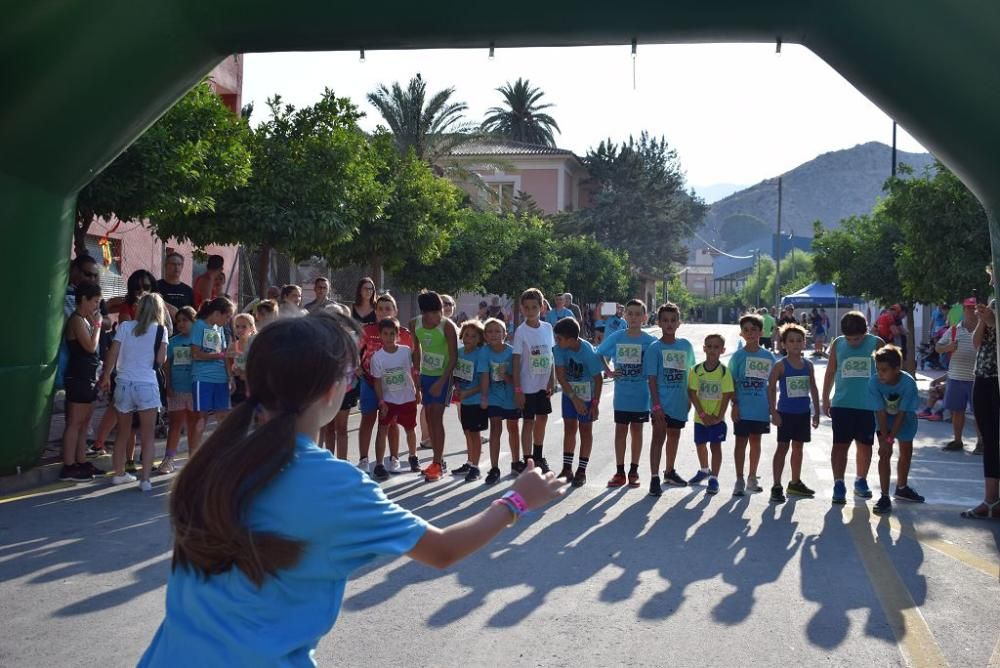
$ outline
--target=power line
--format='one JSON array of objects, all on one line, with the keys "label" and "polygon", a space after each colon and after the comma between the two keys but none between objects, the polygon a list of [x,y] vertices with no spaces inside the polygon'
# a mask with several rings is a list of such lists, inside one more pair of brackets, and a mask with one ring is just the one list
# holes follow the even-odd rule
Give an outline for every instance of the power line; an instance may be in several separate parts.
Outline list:
[{"label": "power line", "polygon": [[706,244],[707,247],[721,255],[734,259],[752,259],[756,256],[753,255],[741,256],[732,255],[722,250],[717,248],[709,242],[696,233],[693,234],[697,239]]}]

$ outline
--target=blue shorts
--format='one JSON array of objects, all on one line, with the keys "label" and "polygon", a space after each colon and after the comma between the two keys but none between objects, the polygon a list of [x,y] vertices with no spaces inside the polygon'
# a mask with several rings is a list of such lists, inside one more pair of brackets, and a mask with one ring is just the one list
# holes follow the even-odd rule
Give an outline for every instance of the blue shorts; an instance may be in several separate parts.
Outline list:
[{"label": "blue shorts", "polygon": [[230,410],[230,396],[228,383],[220,383],[200,381],[195,381],[192,386],[193,404],[193,410],[197,412],[217,412]]},{"label": "blue shorts", "polygon": [[379,402],[373,386],[363,377],[359,380],[360,394],[360,412],[364,415],[377,411]]},{"label": "blue shorts", "polygon": [[426,406],[435,404],[446,405],[450,403],[452,392],[452,388],[451,383],[446,380],[439,395],[432,394],[431,390],[431,386],[443,378],[440,376],[430,376],[422,374],[420,375],[422,398],[422,405]]},{"label": "blue shorts", "polygon": [[593,421],[589,411],[593,404],[593,400],[589,402],[584,402],[587,408],[587,412],[583,414],[578,413],[572,401],[564,394],[562,398],[562,416],[564,420],[576,420],[581,423],[590,423]]},{"label": "blue shorts", "polygon": [[957,411],[964,412],[971,408],[973,381],[966,381],[949,379],[946,383],[944,399],[944,407],[948,410],[953,412]]},{"label": "blue shorts", "polygon": [[516,407],[512,408],[507,408],[499,406],[490,405],[488,408],[488,418],[500,418],[504,420],[519,420],[521,417],[521,412]]},{"label": "blue shorts", "polygon": [[707,426],[695,421],[694,428],[694,439],[696,444],[701,444],[726,441],[727,436],[727,423],[723,422],[711,426]]},{"label": "blue shorts", "polygon": [[[895,437],[897,441],[911,441],[915,438],[918,428],[918,420],[915,412],[909,411],[905,413],[903,423],[899,431]],[[886,426],[891,429],[897,416],[894,415],[886,415]],[[878,419],[876,414],[876,433],[878,430]]]}]

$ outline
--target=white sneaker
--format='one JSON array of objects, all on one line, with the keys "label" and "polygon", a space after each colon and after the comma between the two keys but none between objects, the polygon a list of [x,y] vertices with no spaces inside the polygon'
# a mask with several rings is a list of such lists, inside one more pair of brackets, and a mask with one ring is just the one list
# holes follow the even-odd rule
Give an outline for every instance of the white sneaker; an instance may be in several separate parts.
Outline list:
[{"label": "white sneaker", "polygon": [[169,474],[175,472],[175,467],[172,456],[166,456],[159,465],[158,469],[159,473],[164,474]]},{"label": "white sneaker", "polygon": [[759,493],[763,492],[763,488],[760,486],[759,481],[757,476],[752,475],[748,477],[747,486],[747,491],[751,493]]},{"label": "white sneaker", "polygon": [[401,473],[402,469],[398,458],[389,456],[383,457],[383,464],[387,471],[391,474],[396,474]]},{"label": "white sneaker", "polygon": [[746,484],[743,478],[737,478],[737,479],[734,485],[733,496],[745,496]]},{"label": "white sneaker", "polygon": [[367,474],[371,474],[371,465],[368,458],[362,458],[358,464],[358,468]]},{"label": "white sneaker", "polygon": [[112,485],[119,485],[131,483],[136,481],[137,479],[135,476],[127,472],[123,473],[125,474],[120,475],[116,475],[111,478]]},{"label": "white sneaker", "polygon": [[150,492],[153,488],[150,480],[142,480],[139,484],[140,491],[145,492]]}]

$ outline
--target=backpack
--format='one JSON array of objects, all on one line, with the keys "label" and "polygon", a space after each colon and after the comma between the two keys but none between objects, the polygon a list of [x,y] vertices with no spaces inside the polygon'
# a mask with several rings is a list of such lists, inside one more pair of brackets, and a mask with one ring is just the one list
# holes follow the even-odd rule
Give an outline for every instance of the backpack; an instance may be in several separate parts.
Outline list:
[{"label": "backpack", "polygon": [[157,324],[157,329],[154,346],[153,368],[155,372],[162,406],[166,404],[166,382],[164,370],[161,365],[157,363],[156,358],[159,348],[163,341],[165,326]]}]

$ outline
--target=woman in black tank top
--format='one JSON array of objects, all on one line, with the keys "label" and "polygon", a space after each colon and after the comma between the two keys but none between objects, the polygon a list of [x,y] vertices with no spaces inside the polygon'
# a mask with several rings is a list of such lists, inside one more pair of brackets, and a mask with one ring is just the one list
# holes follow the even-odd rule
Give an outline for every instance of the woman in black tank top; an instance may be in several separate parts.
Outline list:
[{"label": "woman in black tank top", "polygon": [[362,324],[372,324],[376,323],[375,307],[375,298],[376,290],[374,281],[369,277],[364,277],[359,282],[356,289],[356,296],[351,308],[351,317]]},{"label": "woman in black tank top", "polygon": [[99,285],[87,283],[76,287],[76,307],[67,321],[64,335],[69,354],[64,376],[64,384],[66,396],[66,425],[63,441],[63,467],[59,477],[63,480],[90,480],[105,473],[86,460],[86,434],[97,396],[98,376],[100,361],[99,347],[101,332],[101,317],[99,311],[101,296]]}]

